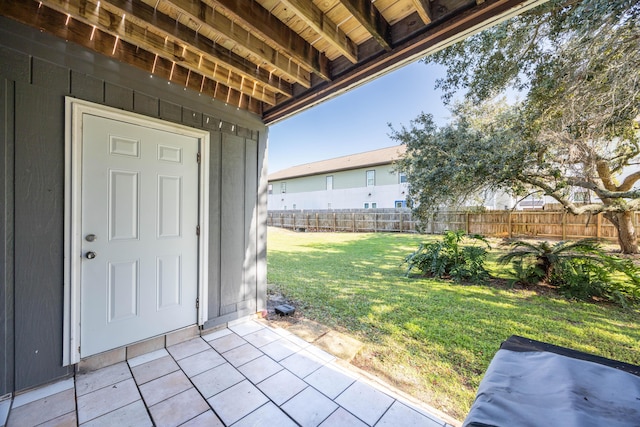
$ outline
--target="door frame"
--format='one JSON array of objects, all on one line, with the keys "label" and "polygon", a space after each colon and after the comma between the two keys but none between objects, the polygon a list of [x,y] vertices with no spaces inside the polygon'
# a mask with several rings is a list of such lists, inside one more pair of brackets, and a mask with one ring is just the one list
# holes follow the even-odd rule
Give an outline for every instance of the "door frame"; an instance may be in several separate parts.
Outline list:
[{"label": "door frame", "polygon": [[208,286],[209,212],[209,161],[210,135],[208,131],[197,129],[126,111],[66,96],[65,101],[65,172],[64,239],[64,286],[63,353],[63,367],[80,362],[81,312],[80,308],[82,244],[81,226],[82,210],[82,143],[83,115],[88,114],[168,132],[175,132],[198,139],[200,158],[198,177],[199,181],[198,198],[198,222],[200,229],[198,240],[198,253],[197,290],[198,298],[197,317],[193,323],[202,326],[208,319]]}]

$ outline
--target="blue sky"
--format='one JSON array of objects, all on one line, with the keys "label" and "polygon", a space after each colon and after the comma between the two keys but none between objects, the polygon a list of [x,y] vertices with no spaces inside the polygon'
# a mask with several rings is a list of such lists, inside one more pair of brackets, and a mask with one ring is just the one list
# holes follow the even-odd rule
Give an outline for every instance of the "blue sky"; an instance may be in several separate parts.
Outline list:
[{"label": "blue sky", "polygon": [[444,67],[420,62],[416,62],[395,71],[269,127],[269,174],[292,166],[391,146],[396,144],[389,136],[388,122],[398,129],[403,124],[407,124],[422,111],[433,114],[436,123],[443,124],[448,120],[449,112],[441,100],[441,92],[434,89],[436,79],[444,75]]}]

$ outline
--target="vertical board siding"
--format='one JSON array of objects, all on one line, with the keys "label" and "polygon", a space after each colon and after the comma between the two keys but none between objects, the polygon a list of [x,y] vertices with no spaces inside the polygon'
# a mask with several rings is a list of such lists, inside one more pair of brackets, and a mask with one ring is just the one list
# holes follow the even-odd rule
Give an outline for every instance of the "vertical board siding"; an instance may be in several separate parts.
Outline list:
[{"label": "vertical board siding", "polygon": [[0,395],[26,389],[73,374],[73,367],[62,367],[64,232],[65,126],[64,96],[70,94],[74,97],[210,131],[209,281],[209,325],[221,323],[255,311],[257,288],[266,292],[266,270],[255,267],[267,253],[255,249],[266,247],[266,242],[254,240],[267,237],[263,229],[260,235],[255,229],[259,224],[255,214],[259,176],[267,180],[259,160],[265,157],[266,142],[257,143],[253,137],[266,134],[266,129],[257,116],[241,112],[233,112],[192,92],[169,88],[142,72],[75,46],[71,46],[48,35],[0,17],[0,174],[2,181],[0,188],[0,237],[4,238],[0,251]]},{"label": "vertical board siding", "polygon": [[245,195],[244,210],[244,221],[246,229],[245,235],[244,264],[243,268],[244,274],[243,284],[244,288],[243,301],[251,300],[255,300],[256,294],[256,282],[257,278],[255,261],[257,254],[257,219],[258,172],[256,166],[258,163],[258,145],[256,141],[244,138],[245,152],[245,180],[244,191]]},{"label": "vertical board siding", "polygon": [[221,264],[223,268],[221,274],[221,307],[227,307],[240,301],[245,293],[243,278],[244,252],[246,229],[244,210],[245,201],[243,192],[245,187],[245,146],[242,139],[234,135],[223,134],[222,138],[221,197],[221,223],[224,225],[221,230]]},{"label": "vertical board siding", "polygon": [[14,98],[14,81],[3,78],[0,82],[0,176],[2,180],[0,187],[0,245],[0,395],[4,395],[14,390],[14,267],[14,172],[14,116],[13,112]]},{"label": "vertical board siding", "polygon": [[221,198],[222,178],[221,174],[222,168],[222,133],[212,131],[210,134],[210,175],[209,198],[210,202],[209,211],[209,266],[208,277],[209,283],[208,310],[209,318],[215,318],[220,316],[221,296],[221,242]]},{"label": "vertical board siding", "polygon": [[15,348],[16,364],[15,368],[16,388],[21,389],[44,383],[71,373],[73,369],[61,367],[63,307],[64,202],[64,101],[63,94],[45,90],[40,87],[20,83],[16,84],[15,116],[15,257]]}]

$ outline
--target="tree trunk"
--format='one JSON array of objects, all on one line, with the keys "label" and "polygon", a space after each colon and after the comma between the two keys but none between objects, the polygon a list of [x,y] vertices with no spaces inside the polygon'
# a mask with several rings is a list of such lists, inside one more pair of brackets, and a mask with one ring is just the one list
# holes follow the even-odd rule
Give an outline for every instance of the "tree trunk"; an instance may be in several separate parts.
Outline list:
[{"label": "tree trunk", "polygon": [[605,218],[613,224],[617,230],[618,234],[618,242],[622,253],[629,254],[634,254],[639,253],[638,241],[633,221],[634,212],[626,211],[624,212],[608,212],[604,214]]}]

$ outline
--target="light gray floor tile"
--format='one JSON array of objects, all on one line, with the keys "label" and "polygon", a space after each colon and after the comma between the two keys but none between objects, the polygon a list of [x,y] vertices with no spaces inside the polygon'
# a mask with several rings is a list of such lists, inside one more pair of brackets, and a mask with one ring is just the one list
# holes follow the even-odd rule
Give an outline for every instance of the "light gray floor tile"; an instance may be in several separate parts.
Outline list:
[{"label": "light gray floor tile", "polygon": [[68,378],[68,379],[60,381],[41,387],[35,389],[28,392],[17,395],[13,400],[12,407],[16,408],[21,406],[56,394],[74,388],[74,378]]},{"label": "light gray floor tile", "polygon": [[76,394],[79,396],[95,391],[101,388],[109,386],[131,378],[131,373],[126,362],[123,362],[83,374],[78,374],[76,377]]},{"label": "light gray floor tile", "polygon": [[83,423],[125,406],[141,398],[137,388],[133,379],[131,378],[108,387],[103,388],[84,395],[77,398],[78,423]]},{"label": "light gray floor tile", "polygon": [[326,365],[307,376],[304,380],[309,384],[330,398],[334,399],[350,386],[356,379],[333,365]]},{"label": "light gray floor tile", "polygon": [[308,342],[301,338],[297,336],[292,334],[292,335],[287,336],[286,339],[304,349],[312,345]]},{"label": "light gray floor tile", "polygon": [[222,354],[225,359],[234,366],[238,367],[259,357],[263,355],[263,353],[252,345],[247,343],[247,344],[237,347]]},{"label": "light gray floor tile", "polygon": [[50,420],[45,423],[40,425],[39,427],[76,427],[78,424],[76,411],[73,411]]},{"label": "light gray floor tile", "polygon": [[259,408],[237,422],[231,427],[255,427],[259,426],[290,427],[297,427],[297,424],[287,416],[284,412],[271,402],[268,403]]},{"label": "light gray floor tile", "polygon": [[106,427],[117,426],[121,427],[128,426],[136,426],[144,427],[153,425],[146,408],[142,400],[138,400],[130,404],[92,420],[82,425],[84,427]]},{"label": "light gray floor tile", "polygon": [[281,338],[279,335],[267,328],[262,329],[257,331],[243,336],[243,338],[254,346],[259,348],[270,343],[280,339]]},{"label": "light gray floor tile", "polygon": [[334,400],[339,404],[354,415],[370,425],[374,425],[382,416],[393,403],[394,399],[387,395],[360,381],[357,381]]},{"label": "light gray floor tile", "polygon": [[11,410],[9,416],[7,426],[12,427],[32,426],[47,422],[61,416],[72,412],[76,409],[75,400],[75,394],[73,389],[69,389],[25,404]]},{"label": "light gray floor tile", "polygon": [[180,343],[169,347],[167,349],[172,356],[177,360],[185,358],[201,352],[207,350],[209,347],[206,342],[199,337],[197,337]]},{"label": "light gray floor tile", "polygon": [[291,399],[282,405],[282,409],[299,424],[304,427],[316,427],[332,414],[339,406],[310,386]]},{"label": "light gray floor tile", "polygon": [[196,389],[192,388],[150,407],[149,410],[152,416],[154,422],[157,427],[172,426],[177,426],[192,419],[209,410],[209,406]]},{"label": "light gray floor tile", "polygon": [[265,355],[253,360],[238,368],[239,371],[253,383],[256,384],[262,381],[283,369],[284,368],[272,359]]},{"label": "light gray floor tile", "polygon": [[376,425],[376,427],[395,427],[401,425],[404,427],[442,427],[445,422],[438,422],[421,414],[401,403],[396,400]]},{"label": "light gray floor tile", "polygon": [[203,339],[208,342],[222,337],[233,333],[232,331],[226,328],[224,328],[207,334],[202,336]]},{"label": "light gray floor tile", "polygon": [[247,343],[244,339],[234,333],[227,335],[220,338],[214,339],[208,343],[219,353],[223,353],[232,349],[238,347]]},{"label": "light gray floor tile", "polygon": [[309,386],[302,380],[287,370],[282,370],[258,384],[258,388],[264,392],[273,402],[280,406],[295,395]]},{"label": "light gray floor tile", "polygon": [[226,362],[225,359],[214,350],[207,345],[208,349],[202,352],[185,358],[178,361],[178,363],[187,376],[192,377],[205,371],[220,365]]},{"label": "light gray floor tile", "polygon": [[282,366],[301,378],[305,377],[321,367],[324,363],[306,350],[301,350],[301,351],[290,356],[284,359],[279,362]]},{"label": "light gray floor tile", "polygon": [[313,346],[310,346],[305,349],[308,351],[312,354],[320,359],[324,362],[330,362],[336,360],[335,356],[317,347]]},{"label": "light gray floor tile", "polygon": [[165,348],[163,348],[144,354],[128,359],[127,362],[131,368],[159,359],[170,355]]},{"label": "light gray floor tile", "polygon": [[244,321],[236,324],[231,325],[230,324],[228,328],[240,336],[244,336],[251,333],[255,332],[259,330],[265,329],[265,326],[259,323],[252,321]]},{"label": "light gray floor tile", "polygon": [[207,399],[236,384],[244,380],[244,376],[236,369],[228,363],[225,363],[191,378],[194,384],[202,394]]},{"label": "light gray floor tile", "polygon": [[175,361],[167,352],[165,356],[131,368],[135,380],[138,385],[141,385],[173,372],[177,371],[180,369],[178,365]]},{"label": "light gray floor tile", "polygon": [[277,341],[275,341],[260,348],[260,350],[267,355],[276,361],[280,361],[285,358],[301,350],[299,346],[286,339],[281,338]]},{"label": "light gray floor tile", "polygon": [[181,425],[181,427],[224,427],[224,425],[211,409],[194,418]]},{"label": "light gray floor tile", "polygon": [[255,410],[266,403],[268,399],[259,389],[252,385],[249,381],[245,380],[209,399],[208,402],[221,419],[227,425],[232,424]]},{"label": "light gray floor tile", "polygon": [[0,401],[0,426],[4,426],[6,423],[9,413],[10,408],[11,408],[12,401],[10,398],[3,400]]},{"label": "light gray floor tile", "polygon": [[147,406],[151,406],[163,400],[167,399],[184,391],[192,387],[191,383],[187,377],[182,371],[179,370],[144,384],[139,387],[141,393]]},{"label": "light gray floor tile", "polygon": [[[339,408],[329,416],[320,426],[323,427],[367,427],[367,424],[366,424],[344,409],[343,408]],[[405,427],[404,423],[399,423],[393,427]]]}]

